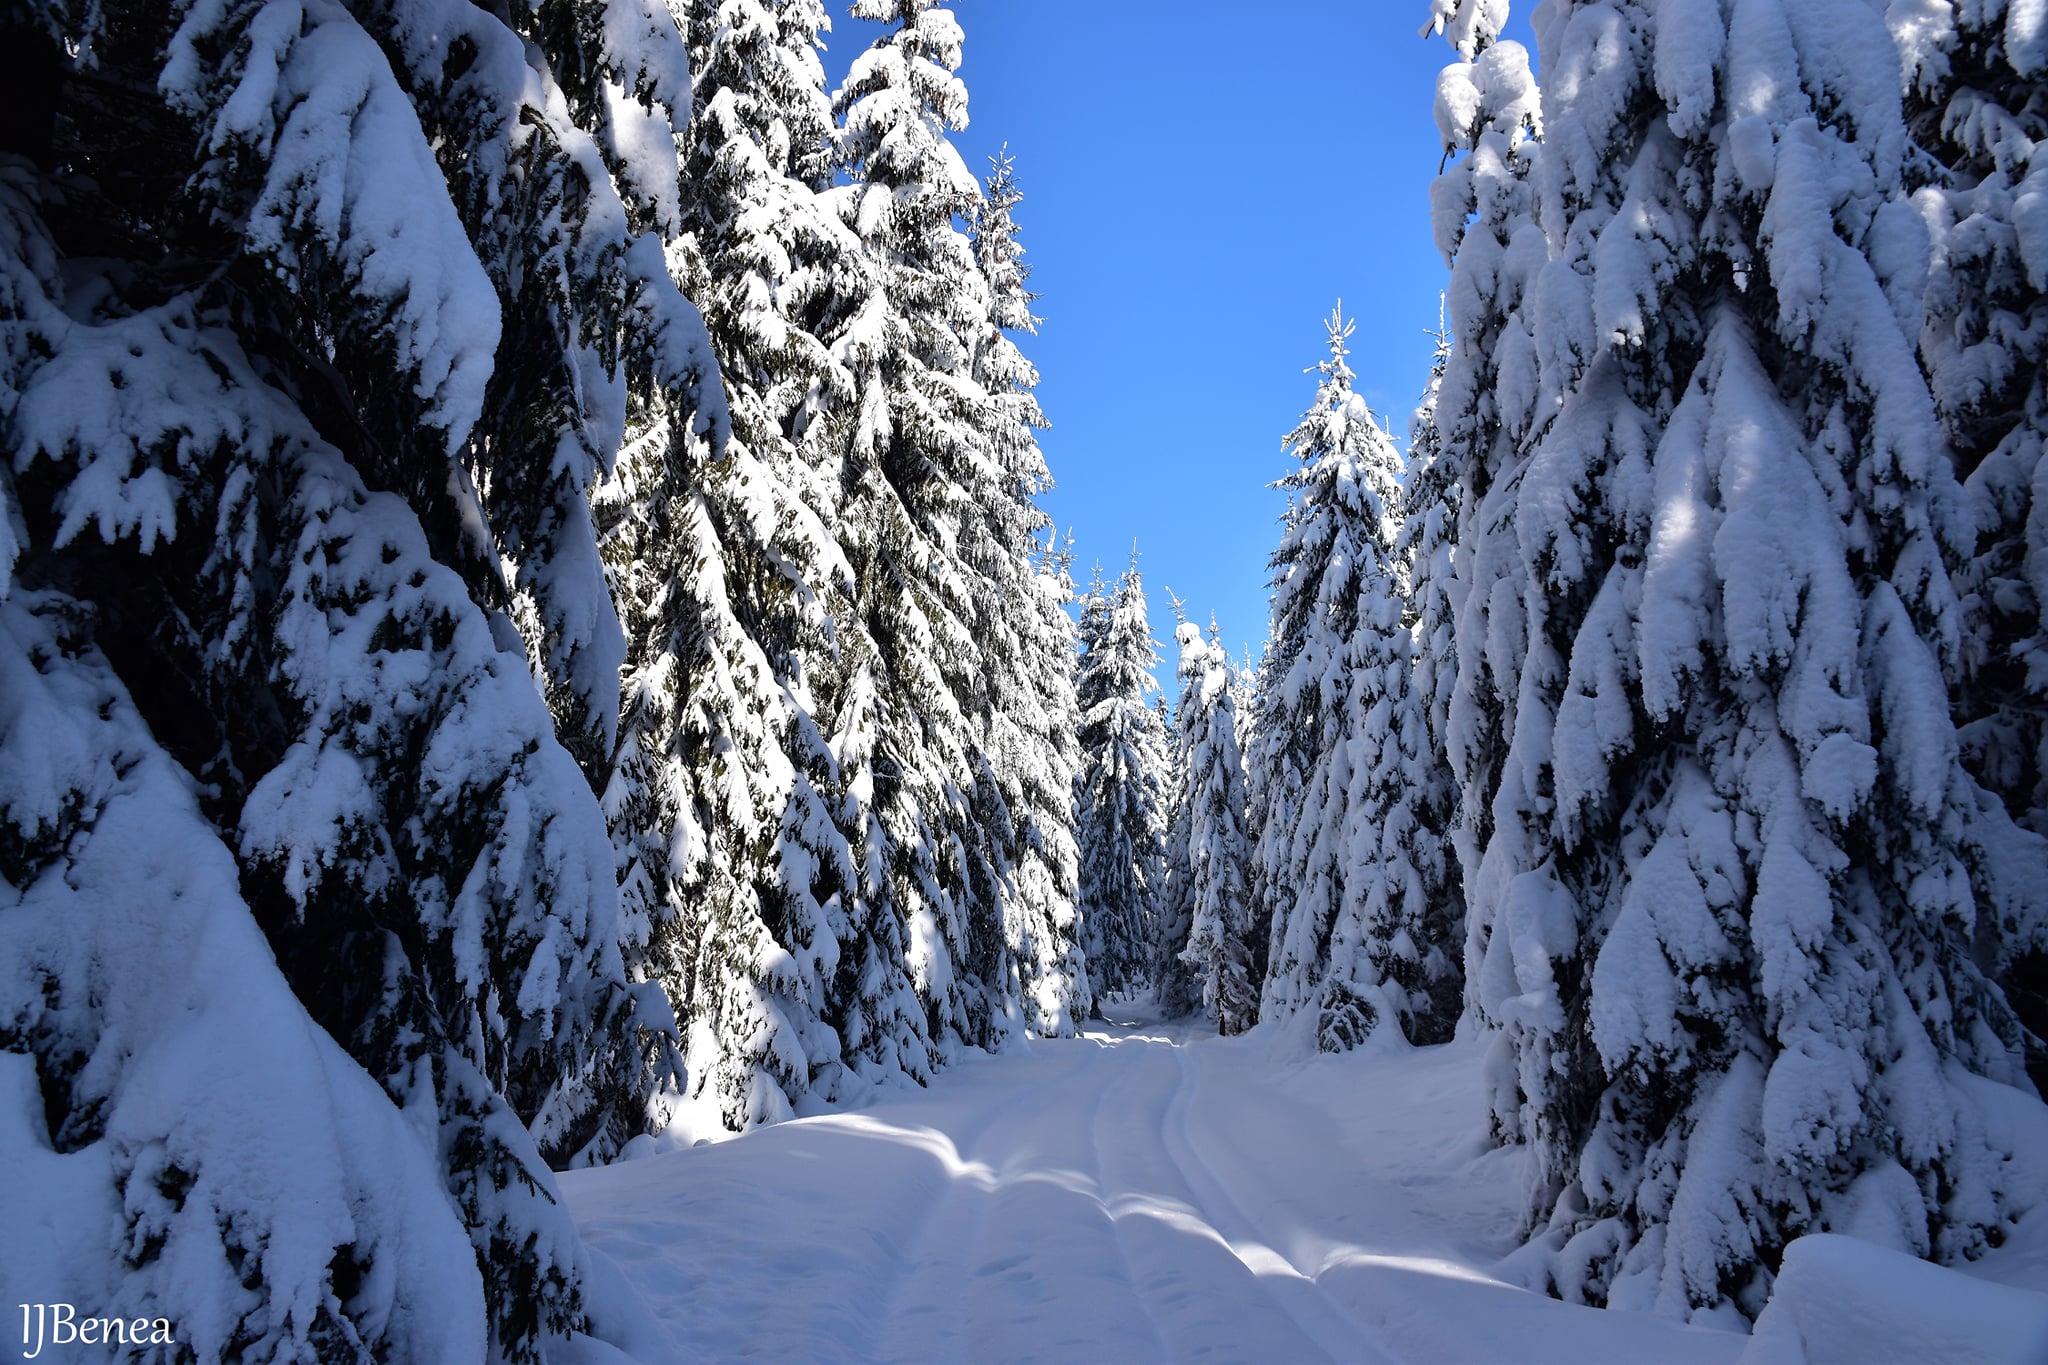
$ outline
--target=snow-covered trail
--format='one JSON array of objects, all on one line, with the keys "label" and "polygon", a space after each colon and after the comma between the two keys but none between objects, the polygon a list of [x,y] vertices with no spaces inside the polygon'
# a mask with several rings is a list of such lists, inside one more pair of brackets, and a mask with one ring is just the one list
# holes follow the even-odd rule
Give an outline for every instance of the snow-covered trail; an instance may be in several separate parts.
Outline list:
[{"label": "snow-covered trail", "polygon": [[1481,1148],[1477,1058],[1468,1046],[1312,1061],[1273,1071],[1274,1038],[1187,1037],[1183,1026],[1138,1021],[955,1066],[927,1092],[564,1178],[563,1185],[586,1239],[620,1271],[653,1315],[631,1346],[640,1358],[890,1361],[1412,1361],[1733,1362],[1747,1338],[1562,1304],[1503,1283],[1487,1271],[1513,1243],[1517,1156]]}]

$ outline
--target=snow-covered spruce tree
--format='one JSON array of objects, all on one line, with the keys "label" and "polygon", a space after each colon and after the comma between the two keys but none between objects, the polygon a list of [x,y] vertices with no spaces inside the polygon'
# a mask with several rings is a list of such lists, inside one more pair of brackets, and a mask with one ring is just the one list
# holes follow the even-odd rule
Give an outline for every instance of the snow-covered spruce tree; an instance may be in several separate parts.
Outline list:
[{"label": "snow-covered spruce tree", "polygon": [[[842,459],[842,543],[853,572],[860,625],[868,648],[851,677],[864,711],[871,779],[852,777],[866,831],[857,841],[868,915],[897,937],[921,1007],[923,1032],[942,1056],[961,1046],[992,1046],[1024,1023],[1009,918],[1017,818],[983,749],[999,709],[995,674],[1016,664],[976,640],[975,630],[1011,607],[994,594],[1008,579],[989,573],[991,518],[1028,473],[1011,428],[1034,411],[1022,389],[994,397],[978,378],[977,359],[992,344],[993,298],[967,233],[982,193],[947,138],[965,119],[965,91],[956,74],[962,34],[952,15],[921,0],[863,0],[855,15],[898,25],[855,61],[833,104],[843,119],[835,157],[849,183],[830,192],[839,212],[879,267],[879,278],[827,340],[855,380],[851,398],[829,410],[817,439],[834,444]],[[862,993],[900,975],[900,966],[848,977]]]},{"label": "snow-covered spruce tree", "polygon": [[[1179,787],[1169,845],[1167,912],[1162,917],[1163,944],[1188,970],[1203,1006],[1225,1036],[1241,1032],[1256,1022],[1259,984],[1253,975],[1248,931],[1252,922],[1250,863],[1253,851],[1245,827],[1247,804],[1244,767],[1238,744],[1231,670],[1212,621],[1211,636],[1205,642],[1199,627],[1183,619],[1176,632],[1182,693],[1176,712]],[[1184,1003],[1170,973],[1161,969],[1160,998],[1170,1008]],[[1187,926],[1177,945],[1171,941],[1181,921]]]},{"label": "snow-covered spruce tree", "polygon": [[[294,996],[239,889],[236,855],[200,808],[190,775],[151,733],[107,657],[91,641],[103,624],[83,601],[31,584],[47,566],[31,538],[19,581],[0,603],[0,1079],[0,1140],[9,1175],[0,1188],[0,1284],[19,1297],[122,1305],[122,1313],[174,1323],[180,1358],[213,1361],[482,1360],[486,1352],[485,1289],[431,1146]],[[20,207],[10,188],[2,215]]]},{"label": "snow-covered spruce tree", "polygon": [[1334,312],[1328,324],[1330,357],[1319,365],[1316,399],[1283,444],[1300,463],[1281,483],[1293,497],[1281,543],[1274,555],[1273,669],[1262,692],[1266,705],[1254,754],[1268,793],[1290,793],[1293,819],[1268,818],[1257,850],[1266,886],[1292,889],[1286,906],[1276,906],[1268,974],[1262,986],[1261,1017],[1283,1017],[1308,1007],[1319,1010],[1319,1043],[1330,1051],[1355,1044],[1386,1010],[1412,1039],[1435,1041],[1447,1036],[1459,1005],[1452,946],[1440,918],[1424,902],[1418,845],[1441,832],[1424,830],[1410,805],[1429,749],[1422,710],[1413,703],[1403,577],[1393,548],[1400,456],[1353,386],[1346,342],[1353,327]]},{"label": "snow-covered spruce tree", "polygon": [[1097,580],[1084,600],[1080,624],[1082,652],[1078,682],[1081,766],[1076,781],[1080,857],[1079,914],[1088,935],[1090,976],[1102,996],[1129,996],[1151,983],[1153,932],[1164,879],[1169,796],[1166,767],[1167,735],[1145,697],[1159,690],[1151,671],[1160,659],[1149,625],[1141,576],[1134,562],[1110,589]]},{"label": "snow-covered spruce tree", "polygon": [[[1305,987],[1309,965],[1291,951],[1287,940],[1303,928],[1297,916],[1300,889],[1286,876],[1294,831],[1300,822],[1309,743],[1293,736],[1285,724],[1284,683],[1297,658],[1302,641],[1270,638],[1260,666],[1269,675],[1261,680],[1241,737],[1246,757],[1247,833],[1252,842],[1251,895],[1264,912],[1268,924],[1267,971],[1262,979],[1261,1018],[1279,1018],[1297,1008],[1296,987]],[[1322,924],[1321,941],[1326,946],[1327,917]],[[1275,998],[1275,992],[1287,997],[1287,1004]],[[1289,519],[1296,508],[1290,502]]]},{"label": "snow-covered spruce tree", "polygon": [[[1850,1230],[1945,1260],[1974,1253],[2007,1215],[2000,1133],[1978,1100],[1984,1088],[2018,1079],[2017,1028],[1984,971],[2040,929],[2044,853],[1965,772],[1943,696],[1957,663],[1959,618],[1944,564],[1968,539],[1961,501],[1908,334],[1927,238],[1904,193],[1899,67],[1880,13],[1854,0],[1751,0],[1726,15],[1717,4],[1552,4],[1538,13],[1546,91],[1533,201],[1549,259],[1525,274],[1516,314],[1476,341],[1499,361],[1495,430],[1443,421],[1444,445],[1462,476],[1459,699],[1488,693],[1506,736],[1476,874],[1467,877],[1475,1005],[1501,1028],[1509,1068],[1495,1073],[1495,1123],[1532,1144],[1529,1265],[1562,1296],[1687,1316],[1756,1313],[1783,1244],[1809,1230]],[[1471,300],[1454,279],[1451,304],[1462,348]],[[1438,412],[1452,408],[1454,358]]]},{"label": "snow-covered spruce tree", "polygon": [[[1918,150],[1938,161],[1942,175],[1914,199],[1934,233],[1934,253],[1923,301],[1921,358],[1974,518],[1975,546],[1957,577],[1963,608],[1962,676],[1952,695],[1965,761],[1982,784],[2002,798],[2017,822],[2048,835],[2048,488],[2042,451],[2048,436],[2048,241],[2035,221],[2048,181],[2048,107],[2041,95],[2048,68],[2048,31],[2029,5],[1991,0],[1967,5],[1892,4],[1888,13],[1905,62],[1907,123]],[[2037,1087],[2048,1088],[2048,954],[2036,952],[2019,960],[2001,982],[2030,1030],[2029,1066]]]},{"label": "snow-covered spruce tree", "polygon": [[1074,621],[1065,608],[1074,600],[1071,542],[1055,543],[1049,530],[1047,542],[1032,564],[1033,575],[1022,611],[1035,613],[1034,630],[1024,641],[1025,683],[1017,754],[1008,763],[1018,786],[1014,898],[1007,919],[1018,968],[1027,1025],[1039,1036],[1073,1036],[1082,1020],[1095,1014],[1096,985],[1089,961],[1079,899],[1079,862],[1075,785],[1080,764],[1077,683],[1078,648]]},{"label": "snow-covered spruce tree", "polygon": [[1109,630],[1111,599],[1099,562],[1092,566],[1088,588],[1075,599],[1077,666],[1076,671],[1078,768],[1075,777],[1075,800],[1077,857],[1077,912],[1081,917],[1081,945],[1091,971],[1091,979],[1104,997],[1111,991],[1105,983],[1106,935],[1108,927],[1098,916],[1085,913],[1090,891],[1089,847],[1091,816],[1086,785],[1092,766],[1086,733],[1089,687],[1089,655],[1099,647]]},{"label": "snow-covered spruce tree", "polygon": [[[112,1140],[105,1266],[205,1332],[214,1356],[320,1360],[445,1353],[417,1335],[439,1322],[474,1322],[495,1355],[522,1361],[583,1320],[576,1241],[541,1160],[603,1154],[641,1128],[672,1024],[658,991],[628,985],[613,874],[585,765],[608,733],[618,633],[597,565],[582,484],[614,446],[628,390],[658,391],[715,430],[719,410],[702,326],[662,270],[655,201],[610,149],[627,105],[671,131],[682,87],[680,39],[664,12],[561,6],[521,33],[472,8],[297,6],[101,7],[39,19],[56,97],[43,173],[17,159],[8,166],[5,433],[19,514],[7,516],[18,591],[60,594],[67,656],[127,687],[142,726],[182,768],[240,883],[189,912],[227,928],[252,911],[291,995],[349,1056],[312,1062],[345,1131],[421,1144],[365,1159],[392,1172],[425,1161],[474,1247],[482,1299],[431,1240],[416,1249],[442,1271],[413,1275],[402,1224],[384,1228],[316,1164],[283,1170],[262,1195],[223,1196],[243,1157],[159,1105],[108,1128],[133,1092],[120,1058],[147,1031],[177,1040],[185,1002],[141,991],[119,1017],[65,1005],[101,997],[78,957],[45,958],[31,996],[9,991],[5,1046],[34,1054],[45,1094],[71,1095],[45,1141],[66,1152]],[[33,895],[60,852],[41,811],[97,807],[111,788],[14,807],[13,894]],[[208,1093],[269,1090],[258,1050],[297,1029],[286,1011],[212,1059]],[[620,81],[621,102],[600,114],[566,92],[599,67]],[[281,1000],[242,957],[230,959],[221,997]],[[174,890],[138,889],[123,913],[184,924]],[[195,1261],[208,1235],[238,1288],[216,1294]],[[125,741],[117,698],[75,754]],[[305,1199],[358,1210],[281,1233]],[[359,1112],[373,1081],[400,1125]],[[525,657],[530,643],[556,715],[538,697]],[[31,646],[31,667],[58,679],[56,655]],[[94,766],[53,769],[82,784]]]},{"label": "snow-covered spruce tree", "polygon": [[[1248,980],[1262,984],[1266,973],[1273,930],[1274,908],[1259,891],[1255,853],[1259,844],[1261,803],[1253,785],[1256,775],[1247,758],[1244,762],[1245,791],[1244,839],[1247,859],[1249,912],[1244,929]],[[1248,645],[1241,645],[1238,661],[1230,667],[1231,692],[1240,757],[1246,755],[1258,739],[1264,671],[1262,654],[1255,658]]]},{"label": "snow-covered spruce tree", "polygon": [[828,802],[835,768],[825,742],[749,627],[778,603],[794,603],[806,585],[787,577],[771,531],[775,510],[750,501],[788,494],[737,439],[717,463],[672,412],[656,403],[645,414],[647,429],[631,442],[602,505],[612,523],[603,545],[625,608],[629,644],[620,749],[606,803],[618,856],[624,905],[650,938],[652,963],[691,1023],[693,1083],[717,1097],[725,1121],[735,1129],[791,1116],[791,1101],[839,1066],[839,1037],[824,1019],[825,985],[836,969],[846,929],[838,908],[852,883],[852,863]]},{"label": "snow-covered spruce tree", "polygon": [[932,394],[967,358],[951,326],[971,271],[971,248],[953,222],[979,192],[945,136],[963,117],[965,92],[955,76],[960,31],[948,12],[895,14],[884,5],[856,9],[857,18],[898,19],[902,27],[856,59],[833,105],[843,121],[834,160],[853,183],[833,192],[841,220],[857,233],[878,271],[829,342],[854,378],[854,391],[814,433],[842,462],[842,544],[852,567],[862,640],[851,679],[865,754],[848,767],[861,829],[853,843],[861,866],[863,934],[881,960],[846,978],[860,995],[844,1005],[875,1065],[923,1077],[936,1058],[980,1032],[970,1020],[978,993],[964,980],[968,929],[965,853],[971,814],[973,723],[953,684],[974,653],[963,574],[953,556],[962,519],[956,465],[968,443],[938,412]]},{"label": "snow-covered spruce tree", "polygon": [[1352,747],[1348,733],[1351,648],[1357,630],[1365,559],[1379,552],[1385,511],[1367,482],[1362,453],[1379,434],[1363,400],[1353,392],[1346,340],[1355,326],[1334,312],[1328,322],[1330,356],[1310,371],[1319,375],[1315,400],[1281,444],[1300,463],[1275,484],[1290,493],[1281,541],[1271,557],[1272,616],[1255,738],[1247,748],[1256,838],[1253,887],[1272,907],[1270,966],[1261,988],[1261,1017],[1280,1018],[1314,1003],[1327,968],[1330,927],[1353,868],[1344,840]]},{"label": "snow-covered spruce tree", "polygon": [[1023,198],[1006,148],[994,158],[981,196],[971,205],[970,228],[976,269],[986,293],[985,323],[969,332],[972,378],[988,399],[965,410],[983,447],[962,554],[978,575],[974,627],[989,691],[982,752],[1012,830],[1002,918],[1028,1026],[1042,1036],[1069,1035],[1092,1010],[1092,992],[1076,914],[1077,864],[1074,823],[1076,638],[1066,606],[1073,598],[1070,550],[1061,549],[1036,499],[1052,482],[1034,433],[1048,425],[1032,394],[1039,376],[1011,338],[1037,331],[1013,212]]},{"label": "snow-covered spruce tree", "polygon": [[[451,472],[415,421],[367,399],[355,405],[384,469],[365,472],[373,485],[401,492],[418,510],[435,555],[461,569],[473,598],[493,612],[502,605],[521,630],[565,743],[595,790],[604,784],[614,739],[623,641],[598,554],[586,491],[620,446],[629,396],[660,393],[700,437],[723,432],[722,399],[702,322],[667,277],[662,239],[678,230],[675,136],[688,116],[688,67],[681,36],[666,8],[644,0],[619,7],[584,0],[520,11],[510,24],[451,0],[420,3],[363,5],[357,18],[385,52],[448,182],[447,196],[497,297],[501,328],[478,418]],[[557,1115],[542,1136],[552,1160],[603,1158],[643,1124],[646,1090],[673,1072],[672,1053],[651,1039],[643,1069],[592,1132]],[[377,393],[376,341],[367,336],[359,347],[339,347],[334,361],[355,394]],[[623,928],[631,975],[645,976],[644,947],[630,919]],[[361,376],[348,369],[358,349],[367,361]],[[213,59],[202,39],[195,61]]]},{"label": "snow-covered spruce tree", "polygon": [[[1425,34],[1445,30],[1460,57],[1439,76],[1434,113],[1448,162],[1430,189],[1435,240],[1451,269],[1448,303],[1453,345],[1438,392],[1436,424],[1442,440],[1443,480],[1459,489],[1455,540],[1458,552],[1447,594],[1454,617],[1455,676],[1445,717],[1445,743],[1460,795],[1452,836],[1462,874],[1469,885],[1493,830],[1493,811],[1522,672],[1522,567],[1510,523],[1514,485],[1501,487],[1524,431],[1534,344],[1519,305],[1531,278],[1547,259],[1547,245],[1534,222],[1530,178],[1541,152],[1539,95],[1521,44],[1496,40],[1507,15],[1504,0],[1434,0]],[[1467,918],[1464,958],[1468,984],[1491,938],[1491,920]],[[1509,1065],[1504,1038],[1496,1043],[1493,1069]],[[1491,1023],[1484,1006],[1468,990],[1468,1005]],[[1486,627],[1498,611],[1504,628],[1490,636]],[[1495,1136],[1516,1136],[1511,1124]]]},{"label": "snow-covered spruce tree", "polygon": [[[1163,694],[1155,700],[1154,713],[1169,739],[1164,773],[1167,798],[1163,869],[1151,944],[1154,998],[1167,1018],[1184,1017],[1202,1008],[1200,982],[1190,963],[1182,956],[1193,927],[1192,881],[1187,874],[1192,813],[1186,801],[1186,737],[1181,725],[1182,712],[1169,714]],[[1184,601],[1166,589],[1176,620],[1175,641],[1177,674],[1190,660],[1182,636],[1192,627],[1197,644],[1200,640],[1199,629],[1186,620]],[[1207,673],[1206,651],[1200,658],[1200,668]],[[1183,703],[1188,689],[1188,680],[1182,676]]]},{"label": "snow-covered spruce tree", "polygon": [[1446,461],[1436,417],[1442,381],[1453,352],[1447,332],[1440,324],[1429,382],[1411,421],[1406,470],[1399,498],[1401,524],[1395,555],[1406,578],[1407,621],[1413,640],[1413,671],[1404,704],[1419,712],[1421,749],[1410,756],[1402,801],[1412,825],[1401,842],[1404,860],[1416,877],[1416,893],[1408,903],[1423,919],[1407,930],[1418,952],[1419,979],[1402,982],[1416,1004],[1414,1042],[1448,1039],[1463,1005],[1464,895],[1462,869],[1451,845],[1459,814],[1460,789],[1450,760],[1449,713],[1458,675],[1453,601],[1456,585],[1454,550],[1460,494]]},{"label": "snow-covered spruce tree", "polygon": [[[695,310],[681,312],[664,268],[662,240],[678,229],[675,136],[689,118],[689,69],[675,20],[658,0],[565,0],[514,9],[504,21],[458,0],[364,0],[355,17],[386,53],[448,182],[448,193],[498,298],[503,338],[462,463],[470,485],[451,484],[435,450],[403,464],[401,491],[433,510],[426,525],[440,555],[460,564],[466,516],[483,515],[494,553],[469,552],[470,591],[489,607],[504,603],[522,628],[564,741],[597,791],[604,783],[614,740],[623,641],[598,554],[586,495],[621,443],[628,381],[672,385],[706,431],[719,404],[715,374]],[[420,443],[373,426],[369,435],[396,451]],[[198,61],[219,58],[201,42]]]},{"label": "snow-covered spruce tree", "polygon": [[[1163,688],[1151,707],[1162,742],[1160,769],[1163,798],[1161,809],[1166,833],[1162,846],[1161,875],[1155,900],[1156,915],[1151,934],[1152,961],[1151,976],[1154,999],[1164,1007],[1169,1018],[1191,1013],[1199,1004],[1199,994],[1187,964],[1178,955],[1187,940],[1190,923],[1185,902],[1177,899],[1186,882],[1173,879],[1172,869],[1177,863],[1175,849],[1185,849],[1185,826],[1180,823],[1179,796],[1183,789],[1180,747],[1172,713]],[[1167,589],[1177,620],[1183,619],[1180,601]]]},{"label": "snow-covered spruce tree", "polygon": [[795,443],[814,391],[846,384],[802,316],[822,274],[858,269],[858,245],[805,182],[822,161],[830,122],[816,48],[822,9],[731,0],[694,7],[687,18],[696,111],[681,153],[680,229],[668,254],[670,270],[701,302],[726,381],[733,439],[717,453],[692,431],[691,412],[655,399],[630,413],[628,449],[598,499],[606,556],[628,637],[621,731],[606,799],[627,918],[652,939],[654,965],[691,1028],[691,1086],[714,1095],[734,1129],[791,1115],[791,1101],[820,1086],[830,1094],[840,1070],[840,1038],[827,1020],[827,985],[838,969],[853,881],[851,852],[835,819],[837,766],[815,718],[814,684],[832,677],[834,618],[850,585],[831,530],[835,492]]}]

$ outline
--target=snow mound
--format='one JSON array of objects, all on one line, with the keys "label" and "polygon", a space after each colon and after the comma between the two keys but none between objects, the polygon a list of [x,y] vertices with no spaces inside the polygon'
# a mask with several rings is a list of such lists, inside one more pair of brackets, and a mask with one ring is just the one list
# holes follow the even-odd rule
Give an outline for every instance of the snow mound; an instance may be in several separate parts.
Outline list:
[{"label": "snow mound", "polygon": [[1858,1361],[1865,1365],[1912,1365],[1939,1360],[1947,1365],[2017,1365],[2048,1360],[2048,1294],[1992,1283],[1851,1237],[1818,1233],[1788,1243],[1774,1292],[1738,1365],[1805,1365],[1809,1362]]}]

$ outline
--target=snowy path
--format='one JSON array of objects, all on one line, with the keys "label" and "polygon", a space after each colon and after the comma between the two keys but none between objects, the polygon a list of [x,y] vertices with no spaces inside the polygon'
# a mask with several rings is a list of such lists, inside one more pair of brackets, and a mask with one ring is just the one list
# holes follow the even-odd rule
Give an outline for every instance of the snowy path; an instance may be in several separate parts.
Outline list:
[{"label": "snowy path", "polygon": [[587,1240],[617,1266],[654,1316],[632,1348],[646,1360],[1448,1362],[1453,1361],[1732,1362],[1747,1339],[1638,1316],[1574,1308],[1501,1283],[1487,1271],[1513,1243],[1517,1156],[1481,1150],[1477,1059],[1467,1046],[1311,1061],[1273,1073],[1268,1039],[1186,1038],[1179,1027],[1138,1023],[963,1063],[931,1088],[854,1113],[789,1122],[738,1139],[565,1177],[563,1184]]}]

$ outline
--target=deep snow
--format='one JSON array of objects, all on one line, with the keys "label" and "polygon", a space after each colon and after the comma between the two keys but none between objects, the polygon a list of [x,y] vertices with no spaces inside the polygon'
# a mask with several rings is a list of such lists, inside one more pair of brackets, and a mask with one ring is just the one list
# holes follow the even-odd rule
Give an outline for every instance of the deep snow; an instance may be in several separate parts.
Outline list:
[{"label": "deep snow", "polygon": [[[1885,1301],[1893,1254],[1835,1237],[1863,1260],[1845,1268],[1827,1245],[1816,1246],[1805,1276],[1832,1298],[1832,1314],[1787,1311],[1768,1342],[1643,1315],[1571,1306],[1516,1286],[1495,1270],[1516,1244],[1522,1154],[1486,1148],[1479,1040],[1299,1060],[1305,1039],[1267,1027],[1233,1040],[1125,1011],[1127,1021],[1069,1041],[1029,1041],[1002,1056],[963,1059],[928,1090],[561,1178],[571,1208],[602,1269],[623,1279],[601,1295],[600,1316],[637,1322],[624,1344],[642,1361],[755,1359],[829,1361],[1503,1361],[1727,1363],[1768,1344],[1767,1362],[1801,1361],[1802,1322],[1819,1331],[1858,1311],[1842,1301],[1844,1273]],[[1915,1297],[1980,1290],[2008,1351],[2048,1347],[2048,1294],[1982,1282],[2042,1285],[2041,1227],[2028,1226],[1972,1278],[1901,1257]],[[1947,1337],[1951,1354],[1976,1340]]]}]

